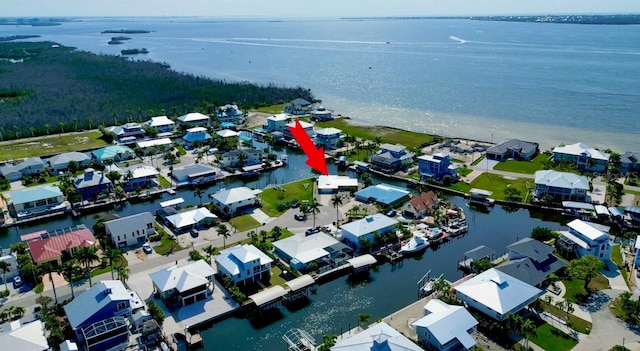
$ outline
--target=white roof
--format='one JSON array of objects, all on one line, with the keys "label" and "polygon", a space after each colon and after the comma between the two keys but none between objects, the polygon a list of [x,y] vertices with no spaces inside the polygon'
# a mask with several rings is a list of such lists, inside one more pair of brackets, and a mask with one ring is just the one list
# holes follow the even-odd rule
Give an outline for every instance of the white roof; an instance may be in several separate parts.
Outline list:
[{"label": "white roof", "polygon": [[105,280],[93,285],[93,286],[78,296],[68,304],[63,307],[65,311],[72,329],[76,329],[96,313],[100,312],[104,307],[115,301],[129,301],[131,297],[121,281],[117,280]]},{"label": "white roof", "polygon": [[152,127],[156,127],[169,125],[173,125],[176,123],[170,119],[166,116],[157,116],[155,117],[151,117],[150,120],[146,121],[145,124]]},{"label": "white roof", "polygon": [[276,285],[271,287],[257,293],[249,296],[249,298],[257,305],[255,306],[260,306],[266,303],[270,302],[283,296],[286,294],[286,290],[281,285]]},{"label": "white roof", "polygon": [[379,148],[383,150],[387,150],[395,152],[401,152],[406,150],[406,146],[400,144],[396,144],[382,143]]},{"label": "white roof", "polygon": [[[300,124],[303,129],[313,128],[313,124],[304,121],[298,120],[297,120]],[[295,127],[296,125],[296,121],[294,121],[289,123],[285,126],[290,127]]]},{"label": "white roof", "polygon": [[638,235],[635,242],[635,248],[636,250],[640,250],[640,235]]},{"label": "white roof", "polygon": [[3,324],[0,330],[0,344],[3,350],[37,351],[49,350],[49,346],[45,334],[44,324],[40,320],[36,320],[27,324],[21,325],[20,321],[18,320]]},{"label": "white roof", "polygon": [[350,222],[341,226],[342,230],[349,232],[358,237],[367,234],[392,226],[398,223],[397,221],[391,218],[381,214],[376,214],[354,221]]},{"label": "white roof", "polygon": [[236,188],[220,190],[212,197],[221,204],[228,205],[256,198],[254,197],[262,191],[258,189],[252,190],[247,187],[238,187]]},{"label": "white roof", "polygon": [[363,255],[351,258],[347,260],[350,265],[355,269],[357,269],[366,266],[375,264],[377,261],[374,256],[373,256],[369,254],[365,254]]},{"label": "white roof", "polygon": [[[132,179],[142,178],[144,177],[153,176],[157,176],[159,173],[156,168],[155,168],[151,166],[141,166],[135,168],[131,170],[132,174]],[[127,171],[123,172],[126,174]]]},{"label": "white roof", "polygon": [[124,233],[131,232],[131,228],[138,226],[135,224],[148,223],[154,223],[154,219],[153,215],[149,212],[144,212],[108,221],[104,223],[105,229],[113,235],[119,235]]},{"label": "white roof", "polygon": [[304,264],[308,263],[322,257],[329,255],[329,252],[324,249],[340,242],[330,236],[323,233],[317,233],[312,235],[304,237],[297,236],[293,236],[273,242],[273,246],[280,250],[293,259],[295,259]]},{"label": "white roof", "polygon": [[593,241],[597,240],[603,236],[608,237],[608,232],[609,228],[605,226],[597,225],[593,223],[583,221],[579,219],[575,219],[567,224],[567,226]]},{"label": "white roof", "polygon": [[172,289],[176,289],[181,292],[190,290],[196,287],[208,284],[215,273],[212,267],[203,260],[199,260],[180,267],[174,266],[152,273],[149,275],[155,285],[162,291],[168,291]]},{"label": "white roof", "polygon": [[341,339],[330,349],[333,351],[370,351],[374,350],[395,351],[423,351],[422,348],[400,333],[384,322],[381,322],[370,326],[364,331],[354,334],[346,339]]},{"label": "white roof", "polygon": [[160,138],[162,139],[158,139],[150,140],[140,141],[136,143],[139,148],[143,148],[156,146],[169,145],[173,142],[168,138]]},{"label": "white roof", "polygon": [[320,175],[318,178],[318,189],[326,190],[327,189],[338,189],[341,187],[358,187],[358,181],[356,178],[352,178],[348,176],[330,175]]},{"label": "white roof", "polygon": [[296,291],[309,286],[315,284],[315,282],[314,278],[307,274],[300,276],[292,280],[285,282],[285,285],[287,285],[291,291]]},{"label": "white roof", "polygon": [[607,207],[603,205],[595,205],[594,207],[597,214],[600,215],[610,215],[610,213]]},{"label": "white roof", "polygon": [[535,184],[543,184],[547,186],[570,189],[576,189],[589,190],[589,183],[586,177],[566,172],[560,172],[552,170],[535,171]]},{"label": "white roof", "polygon": [[533,298],[542,294],[543,291],[522,281],[493,268],[492,268],[470,279],[455,287],[455,290],[473,299],[479,303],[503,315],[514,310]]},{"label": "white roof", "polygon": [[478,324],[477,320],[462,306],[450,305],[445,303],[438,299],[432,299],[425,305],[425,316],[414,322],[411,326],[418,327],[424,327],[428,329],[434,337],[438,340],[439,344],[444,345],[454,339],[458,339],[463,346],[467,349],[471,349],[476,343],[467,331]]},{"label": "white roof", "polygon": [[474,194],[487,196],[491,196],[492,194],[492,192],[487,190],[481,189],[474,188],[470,189],[470,194]]},{"label": "white roof", "polygon": [[328,127],[326,128],[321,128],[316,130],[316,134],[325,135],[333,135],[342,133],[342,130],[332,127]]},{"label": "white roof", "polygon": [[589,248],[589,244],[582,239],[568,231],[561,231],[559,232],[560,236],[564,237],[584,249],[588,249]]},{"label": "white roof", "polygon": [[178,120],[185,123],[201,121],[210,119],[211,118],[207,116],[200,113],[189,113],[187,114],[179,117]]},{"label": "white roof", "polygon": [[286,121],[289,117],[290,116],[284,113],[279,113],[281,114],[278,114],[267,117],[268,120],[277,121]]},{"label": "white roof", "polygon": [[225,129],[223,130],[217,131],[216,134],[224,138],[231,137],[235,137],[239,135],[240,133],[227,129]]},{"label": "white roof", "polygon": [[188,134],[189,133],[197,133],[206,132],[207,129],[203,127],[194,127],[187,129]]},{"label": "white roof", "polygon": [[208,209],[203,207],[204,208],[198,208],[183,212],[182,212],[166,217],[166,220],[170,222],[175,228],[181,228],[196,224],[203,220],[207,218],[214,219],[218,218],[216,215],[211,213]]},{"label": "white roof", "polygon": [[160,201],[160,205],[162,208],[179,204],[184,203],[184,199],[180,197],[181,198],[177,198],[161,202]]},{"label": "white roof", "polygon": [[582,143],[577,143],[575,144],[555,147],[553,150],[553,153],[558,153],[563,154],[574,155],[578,156],[581,155],[585,155],[593,159],[606,160],[607,162],[610,158],[610,155],[594,148],[589,147],[589,146]]},{"label": "white roof", "polygon": [[219,255],[215,258],[216,263],[224,267],[229,272],[234,275],[240,273],[239,266],[257,259],[260,259],[260,265],[271,263],[273,260],[268,256],[251,244],[247,244],[243,245],[238,245],[221,251]]}]

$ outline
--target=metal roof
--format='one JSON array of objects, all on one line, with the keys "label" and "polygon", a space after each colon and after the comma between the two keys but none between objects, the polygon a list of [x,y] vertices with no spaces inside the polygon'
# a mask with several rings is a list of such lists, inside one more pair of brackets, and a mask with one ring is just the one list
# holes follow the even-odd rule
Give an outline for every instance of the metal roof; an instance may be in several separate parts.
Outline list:
[{"label": "metal roof", "polygon": [[590,210],[592,211],[594,210],[594,206],[592,204],[588,203],[572,201],[563,201],[562,203],[563,207],[567,208],[576,209]]},{"label": "metal roof", "polygon": [[485,258],[490,258],[496,253],[493,249],[488,247],[484,245],[481,245],[464,253],[464,257],[469,258],[475,260],[479,260]]},{"label": "metal roof", "polygon": [[249,299],[253,301],[257,307],[273,301],[282,297],[287,293],[283,286],[276,285],[255,294],[249,296]]},{"label": "metal roof", "polygon": [[177,198],[161,202],[160,201],[160,206],[164,208],[165,207],[176,205],[183,203],[184,203],[184,199],[180,197],[181,198]]},{"label": "metal roof", "polygon": [[365,255],[358,256],[347,260],[347,261],[354,269],[358,269],[363,267],[377,263],[377,260],[373,256],[369,254],[365,254]]},{"label": "metal roof", "polygon": [[130,300],[130,296],[127,290],[121,281],[117,280],[106,280],[95,284],[90,288],[78,296],[68,304],[64,306],[64,309],[69,321],[71,327],[75,330],[97,313],[106,312],[101,310],[114,301],[126,301]]},{"label": "metal roof", "polygon": [[444,345],[456,338],[466,349],[471,349],[476,343],[474,339],[469,335],[468,331],[476,326],[478,322],[463,306],[449,305],[437,299],[432,299],[426,305],[424,310],[430,312],[410,325],[417,327],[422,327],[427,328],[438,341],[440,345]]},{"label": "metal roof", "polygon": [[211,266],[202,260],[196,261],[180,267],[174,266],[151,273],[149,276],[152,280],[155,286],[162,291],[168,291],[172,289],[176,289],[181,292],[189,290],[199,286],[208,284],[213,278],[215,272]]},{"label": "metal roof", "polygon": [[358,237],[395,226],[398,222],[395,220],[382,214],[369,215],[370,216],[347,223],[341,226],[343,232],[347,232],[352,234],[357,237]]},{"label": "metal roof", "polygon": [[305,274],[292,280],[285,283],[289,288],[292,291],[296,291],[305,288],[314,284],[315,284],[315,280],[309,275]]},{"label": "metal roof", "polygon": [[43,186],[14,191],[10,193],[11,200],[15,204],[22,204],[50,198],[60,197],[64,195],[57,186],[47,185]]},{"label": "metal roof", "polygon": [[410,194],[410,191],[402,188],[386,184],[381,183],[376,185],[365,188],[355,193],[356,197],[367,198],[373,198],[377,202],[384,204],[391,204]]}]

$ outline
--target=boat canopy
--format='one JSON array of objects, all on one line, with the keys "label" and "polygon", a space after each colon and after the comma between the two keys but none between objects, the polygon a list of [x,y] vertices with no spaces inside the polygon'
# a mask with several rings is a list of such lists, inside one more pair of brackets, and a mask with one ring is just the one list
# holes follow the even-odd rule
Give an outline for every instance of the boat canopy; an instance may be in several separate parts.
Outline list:
[{"label": "boat canopy", "polygon": [[562,204],[564,208],[577,209],[587,210],[594,211],[594,207],[592,204],[588,203],[572,201],[563,201]]},{"label": "boat canopy", "polygon": [[350,265],[356,270],[363,267],[375,264],[378,261],[373,256],[369,254],[365,254],[357,257],[352,258],[347,260]]},{"label": "boat canopy", "polygon": [[315,281],[310,275],[306,274],[308,275],[303,275],[285,283],[290,289],[292,291],[297,291],[312,285],[315,284]]},{"label": "boat canopy", "polygon": [[280,298],[286,294],[286,290],[281,285],[276,285],[255,294],[249,296],[249,299],[253,301],[255,305],[259,307],[269,303]]},{"label": "boat canopy", "polygon": [[177,198],[161,202],[160,201],[160,206],[163,208],[170,206],[172,206],[184,203],[184,199],[180,197],[181,198]]}]

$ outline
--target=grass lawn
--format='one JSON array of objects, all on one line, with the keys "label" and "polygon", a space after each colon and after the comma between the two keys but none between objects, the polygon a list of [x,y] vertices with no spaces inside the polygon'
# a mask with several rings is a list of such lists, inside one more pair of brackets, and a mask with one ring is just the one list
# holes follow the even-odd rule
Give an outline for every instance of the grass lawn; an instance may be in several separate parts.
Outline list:
[{"label": "grass lawn", "polygon": [[285,107],[285,104],[276,104],[278,105],[274,105],[262,107],[252,110],[252,111],[257,112],[267,113],[271,113],[275,114],[283,112]]},{"label": "grass lawn", "polygon": [[569,320],[568,324],[570,327],[578,332],[585,334],[589,334],[592,328],[592,323],[575,316],[575,315],[560,310],[554,306],[541,301],[541,306],[543,310],[565,321]]},{"label": "grass lawn", "polygon": [[524,200],[528,191],[527,188],[527,182],[529,187],[533,187],[534,183],[532,179],[521,178],[511,179],[507,179],[500,175],[487,173],[483,173],[471,182],[470,187],[488,190],[493,192],[491,198],[502,200],[506,199],[505,198],[504,190],[508,187],[514,187],[519,190],[520,190],[522,199]]},{"label": "grass lawn", "polygon": [[612,252],[611,257],[612,261],[616,264],[620,271],[628,287],[630,288],[628,273],[625,268],[624,269],[623,262],[622,253],[619,246],[617,245],[612,247]]},{"label": "grass lawn", "polygon": [[505,171],[517,173],[530,174],[534,174],[536,171],[544,169],[543,163],[547,160],[549,156],[542,154],[538,154],[533,160],[529,161],[510,160],[504,161],[497,163],[494,167],[495,170]]},{"label": "grass lawn", "polygon": [[42,183],[37,180],[28,185],[25,185],[25,187],[35,187],[48,184],[51,184],[59,181],[58,177],[56,176],[47,176],[45,177],[46,181]]},{"label": "grass lawn", "polygon": [[160,255],[165,255],[169,253],[169,252],[173,252],[178,251],[184,249],[177,242],[177,241],[173,239],[173,235],[165,233],[162,237],[159,245],[153,247],[154,251]]},{"label": "grass lawn", "polygon": [[103,135],[98,131],[90,131],[76,134],[49,136],[41,137],[35,140],[25,140],[2,144],[2,160],[17,159],[38,156],[45,156],[58,154],[64,152],[86,150],[101,147],[107,145],[104,140],[99,138]]},{"label": "grass lawn", "polygon": [[[580,303],[587,297],[586,292],[583,287],[585,281],[577,279],[572,280],[562,280],[566,288],[566,292],[564,298],[574,303]],[[593,291],[597,291],[610,288],[608,280],[600,274],[599,274],[591,280],[589,285],[589,289]]]},{"label": "grass lawn", "polygon": [[287,281],[281,276],[282,274],[282,270],[274,264],[271,268],[271,275],[270,282],[271,286],[279,285],[283,285]]},{"label": "grass lawn", "polygon": [[313,198],[314,179],[306,179],[282,185],[278,189],[274,188],[269,188],[264,190],[261,195],[262,204],[263,204],[262,210],[271,217],[276,217],[284,213],[278,209],[278,205],[282,203],[286,203],[296,199],[301,202],[304,201],[311,201]]},{"label": "grass lawn", "polygon": [[282,228],[282,235],[279,239],[279,240],[290,237],[295,235],[294,233],[288,230],[289,229]]},{"label": "grass lawn", "polygon": [[171,186],[171,182],[166,179],[166,178],[161,175],[158,175],[158,178],[160,185],[162,188],[169,187]]},{"label": "grass lawn", "polygon": [[240,232],[252,229],[260,226],[261,224],[250,215],[246,214],[244,215],[232,218],[229,222],[232,226],[236,228]]},{"label": "grass lawn", "polygon": [[424,143],[434,144],[434,136],[422,133],[412,132],[385,126],[364,126],[351,124],[348,119],[338,119],[333,121],[321,122],[317,122],[316,126],[321,128],[334,127],[343,131],[343,133],[359,138],[369,140],[375,140],[376,137],[380,137],[382,143],[388,143],[395,144],[399,142],[408,148],[420,147]]},{"label": "grass lawn", "polygon": [[454,190],[459,191],[465,193],[469,193],[469,192],[472,188],[472,186],[464,182],[460,181],[456,183],[449,186],[448,188]]},{"label": "grass lawn", "polygon": [[537,336],[530,339],[530,342],[532,342],[544,349],[550,351],[561,351],[570,350],[577,345],[577,341],[558,329],[546,323],[542,323],[536,330]]},{"label": "grass lawn", "polygon": [[458,173],[460,177],[464,177],[473,172],[474,171],[470,168],[463,167],[459,168]]},{"label": "grass lawn", "polygon": [[183,156],[187,154],[187,152],[184,148],[183,146],[179,145],[175,147],[177,148],[176,149],[181,156]]}]

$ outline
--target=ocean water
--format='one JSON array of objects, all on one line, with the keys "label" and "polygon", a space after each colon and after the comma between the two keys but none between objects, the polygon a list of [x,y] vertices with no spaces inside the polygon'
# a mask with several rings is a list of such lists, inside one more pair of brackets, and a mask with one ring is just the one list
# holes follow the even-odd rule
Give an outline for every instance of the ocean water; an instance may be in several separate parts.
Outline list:
[{"label": "ocean water", "polygon": [[[91,18],[54,27],[18,27],[0,26],[0,35],[31,34],[93,52],[116,54],[123,48],[147,48],[151,53],[135,58],[167,62],[176,70],[220,79],[282,85],[299,85],[309,88],[327,107],[360,123],[379,124],[448,136],[457,136],[496,142],[508,138],[519,138],[539,142],[544,150],[565,143],[584,142],[595,147],[610,148],[618,152],[640,151],[640,69],[640,26],[601,26],[473,21],[469,20],[324,20],[250,21],[194,18],[153,18],[109,19]],[[107,45],[112,34],[101,34],[102,29],[149,29],[153,33],[127,35],[134,38],[122,45]]]}]

